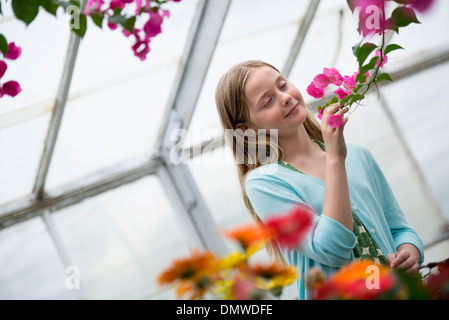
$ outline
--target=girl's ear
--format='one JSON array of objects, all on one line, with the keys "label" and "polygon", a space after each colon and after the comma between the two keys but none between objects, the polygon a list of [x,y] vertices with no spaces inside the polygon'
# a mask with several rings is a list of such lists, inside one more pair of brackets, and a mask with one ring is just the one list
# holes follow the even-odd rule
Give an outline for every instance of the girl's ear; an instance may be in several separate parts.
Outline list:
[{"label": "girl's ear", "polygon": [[236,129],[239,129],[243,131],[244,132],[249,128],[245,125],[247,124],[241,123],[240,123],[236,125]]}]

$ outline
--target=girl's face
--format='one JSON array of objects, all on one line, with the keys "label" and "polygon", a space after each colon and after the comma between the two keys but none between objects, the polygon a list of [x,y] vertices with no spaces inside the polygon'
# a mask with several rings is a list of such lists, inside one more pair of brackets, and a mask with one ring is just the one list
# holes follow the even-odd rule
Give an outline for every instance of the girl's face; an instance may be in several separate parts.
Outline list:
[{"label": "girl's face", "polygon": [[280,137],[296,131],[306,118],[306,109],[304,100],[298,89],[290,82],[274,69],[265,66],[254,69],[245,86],[245,97],[249,108],[250,118],[250,125],[252,129],[266,129],[268,133],[270,129],[278,129],[278,136]]}]

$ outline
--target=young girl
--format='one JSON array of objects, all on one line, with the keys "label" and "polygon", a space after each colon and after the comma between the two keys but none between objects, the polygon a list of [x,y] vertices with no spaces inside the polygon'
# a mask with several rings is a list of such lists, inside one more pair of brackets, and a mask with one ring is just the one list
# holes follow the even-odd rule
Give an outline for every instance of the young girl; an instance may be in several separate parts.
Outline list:
[{"label": "young girl", "polygon": [[[262,61],[252,60],[237,64],[222,76],[216,90],[216,103],[222,125],[226,132],[232,132],[237,141],[232,148],[236,162],[245,204],[256,221],[263,221],[270,215],[287,212],[293,206],[299,204],[307,205],[315,211],[314,228],[303,242],[295,248],[279,250],[274,242],[266,246],[269,252],[278,262],[291,264],[299,269],[298,298],[302,300],[311,297],[305,285],[305,275],[310,268],[317,266],[328,276],[354,259],[370,258],[381,264],[387,264],[414,274],[424,260],[422,242],[417,234],[408,224],[379,166],[368,148],[361,144],[344,140],[343,131],[348,119],[344,117],[343,126],[332,129],[327,123],[328,116],[335,114],[344,115],[348,109],[332,105],[325,109],[320,124],[306,107],[302,96],[298,89],[273,66]],[[257,149],[251,147],[252,140],[259,150],[274,150],[267,159],[266,154],[252,152]]]}]

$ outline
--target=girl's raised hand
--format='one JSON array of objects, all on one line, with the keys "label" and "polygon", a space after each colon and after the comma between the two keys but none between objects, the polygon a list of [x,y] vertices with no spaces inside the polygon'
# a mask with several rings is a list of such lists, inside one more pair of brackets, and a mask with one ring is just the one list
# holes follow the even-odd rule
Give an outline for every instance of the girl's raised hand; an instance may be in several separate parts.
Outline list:
[{"label": "girl's raised hand", "polygon": [[345,159],[347,155],[346,145],[343,134],[344,127],[348,120],[348,118],[343,118],[343,123],[340,127],[334,128],[330,127],[328,123],[328,118],[332,115],[339,115],[343,116],[350,108],[342,108],[338,105],[334,104],[327,107],[323,112],[321,123],[321,128],[323,136],[324,143],[326,148],[327,155],[331,158],[340,158]]}]

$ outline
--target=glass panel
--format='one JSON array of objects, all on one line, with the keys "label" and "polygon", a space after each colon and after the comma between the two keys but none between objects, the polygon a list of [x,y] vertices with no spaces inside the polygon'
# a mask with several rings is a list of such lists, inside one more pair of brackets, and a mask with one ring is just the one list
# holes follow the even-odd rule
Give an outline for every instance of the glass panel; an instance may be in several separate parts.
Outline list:
[{"label": "glass panel", "polygon": [[[378,100],[377,95],[371,94],[367,99],[364,106],[359,106],[351,116],[345,128],[345,141],[352,141],[364,144],[370,149],[386,177],[400,206],[404,213],[408,222],[417,232],[424,242],[430,240],[440,233],[445,221],[433,208],[428,198],[424,195],[423,190],[417,175],[414,171],[412,165],[403,148]],[[388,94],[385,89],[382,93],[384,97],[397,100],[403,98],[402,90],[395,89]],[[408,145],[411,146],[415,143],[408,136],[407,130],[403,130]],[[428,179],[427,169],[428,165],[419,162],[421,168]],[[394,108],[393,112],[397,111],[400,105],[393,103]],[[417,126],[421,129],[421,133],[425,132],[422,126]],[[447,180],[443,172],[441,179]],[[396,121],[400,119],[395,116]]]},{"label": "glass panel", "polygon": [[171,89],[196,8],[196,2],[185,1],[178,3],[166,3],[171,16],[164,21],[162,34],[152,39],[150,52],[146,61],[141,61],[133,55],[131,39],[128,39],[117,30],[113,32],[106,27],[102,30],[92,24],[88,24],[88,32],[81,43],[70,92],[49,173],[47,186],[51,188],[138,155],[151,152],[160,127]]},{"label": "glass panel", "polygon": [[21,223],[0,231],[0,263],[2,267],[0,269],[0,299],[22,300],[37,299],[76,299],[75,291],[67,289],[66,284],[67,277],[64,266],[56,251],[53,243],[41,218],[39,217],[28,221]]},{"label": "glass panel", "polygon": [[[241,0],[232,2],[224,24],[223,29],[214,54],[191,121],[190,128],[199,132],[210,130],[214,132],[220,132],[221,126],[215,104],[215,91],[216,85],[221,75],[233,65],[244,60],[255,59],[264,60],[281,69],[287,57],[298,30],[298,22],[304,13],[307,6],[307,1],[282,0],[273,5],[273,1],[258,1],[256,6],[252,0]],[[186,139],[185,143],[198,144],[201,140],[201,134],[196,134],[190,139]]]},{"label": "glass panel", "polygon": [[129,81],[114,85],[97,92],[69,101],[64,114],[48,176],[47,187],[52,188],[89,174],[95,171],[146,152],[150,152],[157,134],[157,130],[160,124],[172,80],[176,71],[176,65],[171,65]]},{"label": "glass panel", "polygon": [[407,140],[409,146],[441,207],[447,220],[449,220],[449,208],[447,200],[449,196],[449,162],[444,160],[449,157],[449,145],[442,137],[447,137],[449,133],[447,122],[449,118],[449,109],[442,107],[447,104],[449,97],[446,84],[441,81],[449,71],[449,62],[440,66],[435,67],[385,87],[383,93],[399,126]]},{"label": "glass panel", "polygon": [[[0,23],[1,32],[9,42],[13,42],[22,48],[22,55],[16,60],[7,60],[8,68],[2,80],[4,82],[11,80],[18,81],[23,91],[14,98],[7,96],[0,99],[0,115],[4,114],[10,111],[44,102],[48,108],[53,106],[55,97],[61,80],[62,71],[66,55],[70,31],[68,25],[68,19],[62,18],[58,19],[44,11],[41,11],[33,22],[26,28],[25,23],[17,19],[7,20]],[[4,7],[7,8],[11,6],[10,0]]]},{"label": "glass panel", "polygon": [[88,299],[136,299],[147,298],[170,299],[175,298],[173,291],[163,289],[156,284],[156,278],[162,270],[169,266],[173,259],[187,256],[189,252],[184,234],[159,182],[155,176],[150,176],[118,188],[59,211],[52,215],[58,232],[73,264],[79,267],[81,284]]},{"label": "glass panel", "polygon": [[43,145],[47,132],[50,115],[48,114],[43,116],[38,117],[9,126],[0,127],[0,148],[2,155],[0,158],[0,203],[7,202],[26,195],[30,193],[34,184],[37,170],[42,152]]}]

